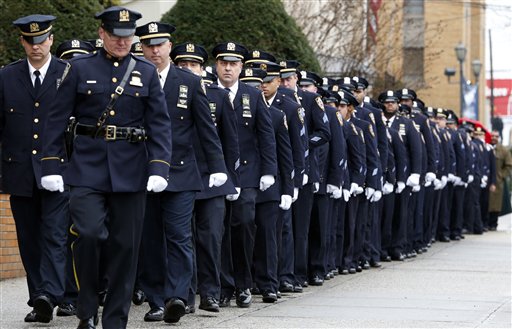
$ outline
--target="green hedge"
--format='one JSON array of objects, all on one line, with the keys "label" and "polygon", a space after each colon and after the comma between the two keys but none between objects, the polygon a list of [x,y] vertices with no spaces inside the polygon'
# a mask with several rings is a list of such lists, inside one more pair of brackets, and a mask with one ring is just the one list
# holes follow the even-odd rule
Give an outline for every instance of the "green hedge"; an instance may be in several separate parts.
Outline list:
[{"label": "green hedge", "polygon": [[302,63],[301,68],[321,73],[320,66],[310,45],[292,17],[287,14],[282,3],[278,0],[240,0],[236,1],[224,0],[213,1],[209,0],[178,0],[176,5],[162,17],[161,21],[174,25],[177,29],[173,36],[173,43],[180,43],[189,41],[203,45],[210,52],[216,44],[227,41],[234,41],[242,44],[250,50],[255,49],[264,50],[270,52],[276,56],[278,60],[289,59],[297,59]]}]

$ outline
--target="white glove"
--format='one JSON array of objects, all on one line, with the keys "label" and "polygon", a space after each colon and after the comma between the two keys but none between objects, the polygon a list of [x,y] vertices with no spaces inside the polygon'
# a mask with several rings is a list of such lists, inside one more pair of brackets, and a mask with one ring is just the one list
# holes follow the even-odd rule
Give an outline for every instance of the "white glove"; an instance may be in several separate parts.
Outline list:
[{"label": "white glove", "polygon": [[420,175],[415,173],[412,173],[408,178],[406,184],[407,186],[411,186],[412,187],[420,184]]},{"label": "white glove", "polygon": [[351,193],[349,190],[345,189],[343,189],[342,192],[344,201],[347,202],[348,202],[350,197]]},{"label": "white glove", "polygon": [[468,179],[467,183],[469,184],[473,182],[474,180],[474,176],[472,175],[468,175]]},{"label": "white glove", "polygon": [[369,200],[370,200],[374,193],[375,193],[375,189],[371,188],[372,187],[367,187],[365,190],[365,195],[368,201]]},{"label": "white glove", "polygon": [[427,187],[431,186],[432,182],[428,181],[425,181],[424,186]]},{"label": "white glove", "polygon": [[364,192],[364,191],[363,187],[359,186],[358,186],[355,192],[355,195],[358,195]]},{"label": "white glove", "polygon": [[399,181],[398,180],[397,185],[395,192],[398,194],[399,194],[404,190],[405,186],[406,186],[404,182]]},{"label": "white glove", "polygon": [[43,188],[49,191],[55,192],[56,191],[63,192],[64,190],[64,184],[63,179],[61,175],[48,175],[46,176],[42,176],[41,180],[41,184]]},{"label": "white glove", "polygon": [[420,185],[417,185],[412,187],[412,192],[416,192],[420,191],[421,187]]},{"label": "white glove", "polygon": [[[429,183],[433,182],[436,178],[436,177],[435,173],[431,172],[427,172],[425,176],[425,181]],[[426,186],[430,186],[430,184],[428,185],[424,185]]]},{"label": "white glove", "polygon": [[481,182],[485,182],[486,185],[488,182],[488,176],[486,175],[484,175],[481,180],[483,181]]},{"label": "white glove", "polygon": [[158,193],[158,192],[162,192],[167,187],[168,183],[166,179],[160,176],[156,175],[152,175],[148,177],[147,187],[147,191],[152,191]]},{"label": "white glove", "polygon": [[339,188],[334,191],[333,192],[331,197],[336,200],[341,198],[342,196],[342,192],[341,188]]},{"label": "white glove", "polygon": [[383,186],[382,192],[384,196],[385,195],[389,194],[393,192],[394,188],[393,184],[392,184],[388,182],[386,182]]},{"label": "white glove", "polygon": [[454,186],[460,186],[462,181],[462,179],[458,176],[454,176],[454,180],[453,182]]},{"label": "white glove", "polygon": [[487,185],[487,181],[483,179],[487,177],[485,176],[481,178],[481,182],[480,186],[481,188],[485,188]]},{"label": "white glove", "polygon": [[282,210],[286,210],[290,209],[292,202],[292,196],[288,195],[281,195],[281,202],[279,206]]},{"label": "white glove", "polygon": [[382,197],[382,192],[378,190],[376,191],[375,191],[370,200],[370,202],[378,202]]},{"label": "white glove", "polygon": [[270,175],[262,175],[260,179],[260,190],[263,191],[267,190],[270,187],[275,183],[275,179],[274,176]]},{"label": "white glove", "polygon": [[303,186],[307,184],[308,183],[308,179],[309,179],[307,174],[304,174],[303,176],[303,180],[302,184]]},{"label": "white glove", "polygon": [[455,182],[455,175],[454,175],[451,173],[449,173],[448,176],[448,182]]},{"label": "white glove", "polygon": [[441,178],[442,188],[441,186],[442,190],[446,185],[448,181],[448,180],[447,176],[442,176]]},{"label": "white glove", "polygon": [[351,183],[350,189],[350,193],[351,195],[355,195],[355,194],[359,187],[357,183]]},{"label": "white glove", "polygon": [[441,180],[440,180],[436,178],[434,181],[434,190],[438,190],[442,189],[443,185],[442,187],[442,183]]},{"label": "white glove", "polygon": [[235,187],[236,193],[234,194],[230,194],[226,195],[226,200],[231,201],[236,201],[239,197],[241,189],[240,187]]},{"label": "white glove", "polygon": [[314,184],[313,182],[313,193],[317,193],[319,190],[319,182],[315,182]]},{"label": "white glove", "polygon": [[328,194],[332,194],[335,190],[340,189],[336,186],[331,184],[327,184],[326,189],[326,193]]},{"label": "white glove", "polygon": [[299,188],[294,188],[293,192],[292,203],[296,201],[298,199],[299,193]]},{"label": "white glove", "polygon": [[223,185],[227,180],[227,175],[224,173],[212,173],[214,174],[210,174],[209,181],[209,186],[210,188],[214,186],[217,187],[219,187]]}]

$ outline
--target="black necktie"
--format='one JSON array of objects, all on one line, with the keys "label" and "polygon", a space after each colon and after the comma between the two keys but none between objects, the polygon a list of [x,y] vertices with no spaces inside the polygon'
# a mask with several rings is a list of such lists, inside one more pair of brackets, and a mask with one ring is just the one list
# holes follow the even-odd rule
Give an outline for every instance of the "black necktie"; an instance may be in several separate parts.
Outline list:
[{"label": "black necktie", "polygon": [[35,94],[37,95],[41,86],[40,73],[41,72],[37,70],[35,71],[34,72],[35,77],[34,88]]},{"label": "black necktie", "polygon": [[386,126],[389,127],[390,127],[390,123],[391,123],[389,119],[386,119],[385,122],[386,122]]}]

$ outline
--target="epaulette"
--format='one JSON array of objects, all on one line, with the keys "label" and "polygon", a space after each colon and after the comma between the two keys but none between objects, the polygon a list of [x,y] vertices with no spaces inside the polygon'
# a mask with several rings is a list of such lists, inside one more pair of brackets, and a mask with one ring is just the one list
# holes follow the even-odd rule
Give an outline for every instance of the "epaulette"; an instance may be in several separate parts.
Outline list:
[{"label": "epaulette", "polygon": [[4,66],[2,67],[7,67],[18,64],[24,61],[24,59],[18,59],[18,60],[7,64]]},{"label": "epaulette", "polygon": [[69,60],[70,63],[84,59],[89,58],[95,56],[96,56],[97,53],[95,52],[91,53],[85,54],[78,56],[74,57]]}]

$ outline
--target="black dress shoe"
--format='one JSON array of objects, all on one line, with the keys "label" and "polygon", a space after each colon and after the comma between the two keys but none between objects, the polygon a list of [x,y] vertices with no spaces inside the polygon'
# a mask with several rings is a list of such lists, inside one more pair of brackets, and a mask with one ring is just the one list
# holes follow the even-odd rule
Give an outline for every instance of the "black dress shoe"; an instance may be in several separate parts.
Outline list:
[{"label": "black dress shoe", "polygon": [[264,303],[275,303],[277,300],[277,294],[273,292],[269,291],[262,291],[262,299]]},{"label": "black dress shoe", "polygon": [[253,295],[261,295],[261,293],[258,287],[255,287],[251,289],[252,296]]},{"label": "black dress shoe", "polygon": [[162,307],[155,307],[145,314],[144,319],[145,322],[154,322],[161,321],[163,320],[164,312],[164,308]]},{"label": "black dress shoe", "polygon": [[301,286],[305,288],[309,286],[308,281],[304,281],[301,285],[303,285]]},{"label": "black dress shoe", "polygon": [[279,291],[286,293],[289,292],[293,292],[294,290],[294,286],[290,283],[286,281],[282,281],[279,287]]},{"label": "black dress shoe", "polygon": [[453,235],[449,237],[451,238],[450,239],[454,241],[460,241],[460,236],[458,235]]},{"label": "black dress shoe", "polygon": [[249,308],[252,302],[252,296],[249,289],[238,289],[235,293],[237,306],[241,308]]},{"label": "black dress shoe", "polygon": [[365,262],[362,262],[361,266],[363,270],[368,270],[370,267],[370,265],[368,261],[363,261]]},{"label": "black dress shoe", "polygon": [[330,273],[326,273],[328,274],[325,274],[324,279],[326,281],[331,279]]},{"label": "black dress shoe", "polygon": [[34,310],[36,314],[36,320],[37,322],[48,323],[52,320],[53,316],[54,305],[48,297],[44,295],[41,295],[34,300]]},{"label": "black dress shoe", "polygon": [[84,319],[80,320],[78,325],[77,329],[95,329],[98,324],[99,320],[97,315],[94,316],[87,319]]},{"label": "black dress shoe", "polygon": [[381,261],[387,262],[391,262],[392,258],[391,260],[391,256],[387,255],[385,256],[381,256]]},{"label": "black dress shoe", "polygon": [[369,264],[370,266],[374,268],[378,268],[382,266],[380,262],[372,260],[371,260]]},{"label": "black dress shoe", "polygon": [[419,255],[423,253],[423,252],[422,248],[418,248],[413,251],[417,252],[415,253]]},{"label": "black dress shoe", "polygon": [[193,305],[186,305],[185,308],[185,314],[194,314],[196,310],[195,306]]},{"label": "black dress shoe", "polygon": [[72,316],[76,315],[76,308],[73,304],[69,303],[63,303],[58,306],[56,314],[58,316]]},{"label": "black dress shoe", "polygon": [[301,293],[303,292],[303,288],[302,285],[301,285],[297,283],[297,284],[293,286],[293,292],[296,293]]},{"label": "black dress shoe", "polygon": [[357,273],[358,272],[362,272],[362,267],[358,265],[356,268]]},{"label": "black dress shoe", "polygon": [[355,274],[357,272],[356,268],[349,268],[348,270],[349,274]]},{"label": "black dress shoe", "polygon": [[210,296],[207,296],[203,298],[202,297],[199,305],[199,309],[210,312],[218,312],[220,311],[218,302],[217,301],[214,297]]},{"label": "black dress shoe", "polygon": [[441,236],[439,239],[440,242],[450,242],[450,241],[449,237],[445,236]]},{"label": "black dress shoe", "polygon": [[349,274],[349,270],[345,268],[341,270],[340,273],[341,275],[345,275]]},{"label": "black dress shoe", "polygon": [[400,253],[401,254],[396,254],[391,256],[391,259],[395,261],[404,261],[405,259],[405,255]]},{"label": "black dress shoe", "polygon": [[227,297],[226,295],[221,295],[219,302],[219,307],[228,307],[230,306],[231,296]]},{"label": "black dress shoe", "polygon": [[36,317],[36,312],[33,310],[27,314],[24,319],[24,322],[33,323],[33,322],[37,322]]},{"label": "black dress shoe", "polygon": [[172,298],[166,302],[165,307],[164,317],[163,318],[166,323],[177,323],[180,319],[181,317],[185,315],[185,307],[186,307],[183,301],[177,298]]},{"label": "black dress shoe", "polygon": [[339,271],[338,268],[334,268],[336,269],[331,270],[331,273],[333,277],[339,275]]},{"label": "black dress shoe", "polygon": [[137,289],[133,292],[132,301],[134,305],[141,305],[145,302],[146,298],[145,294],[142,290],[138,289]]},{"label": "black dress shoe", "polygon": [[280,299],[282,298],[281,292],[278,290],[276,294],[277,298]]},{"label": "black dress shoe", "polygon": [[308,281],[311,286],[322,286],[324,281],[324,280],[317,275]]}]

